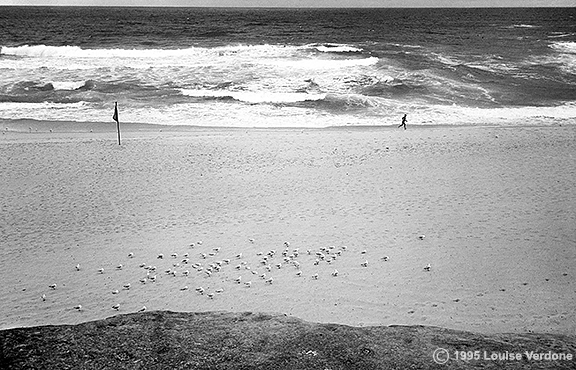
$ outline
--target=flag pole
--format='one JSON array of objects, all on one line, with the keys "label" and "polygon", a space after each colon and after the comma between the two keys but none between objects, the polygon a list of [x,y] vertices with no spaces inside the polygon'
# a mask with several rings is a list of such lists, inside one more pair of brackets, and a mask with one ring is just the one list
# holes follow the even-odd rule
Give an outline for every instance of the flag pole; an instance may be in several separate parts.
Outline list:
[{"label": "flag pole", "polygon": [[121,145],[120,130],[118,114],[118,111],[117,102],[115,102],[115,106],[113,118],[117,123],[117,130],[118,140],[118,144]]}]

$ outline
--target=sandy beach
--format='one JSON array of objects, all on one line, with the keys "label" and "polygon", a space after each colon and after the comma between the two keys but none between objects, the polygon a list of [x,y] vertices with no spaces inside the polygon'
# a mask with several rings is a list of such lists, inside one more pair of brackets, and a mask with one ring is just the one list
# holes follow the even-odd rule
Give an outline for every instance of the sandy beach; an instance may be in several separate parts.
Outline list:
[{"label": "sandy beach", "polygon": [[[141,309],[183,311],[279,312],[309,321],[359,326],[400,324],[427,325],[484,333],[529,332],[573,334],[576,329],[576,186],[576,126],[522,127],[442,127],[306,129],[235,129],[140,125],[122,125],[122,145],[118,146],[114,124],[5,121],[0,136],[0,193],[2,254],[0,296],[0,329],[24,326],[85,322]],[[262,261],[270,250],[276,251],[264,265]],[[110,307],[120,304],[118,312]]]}]

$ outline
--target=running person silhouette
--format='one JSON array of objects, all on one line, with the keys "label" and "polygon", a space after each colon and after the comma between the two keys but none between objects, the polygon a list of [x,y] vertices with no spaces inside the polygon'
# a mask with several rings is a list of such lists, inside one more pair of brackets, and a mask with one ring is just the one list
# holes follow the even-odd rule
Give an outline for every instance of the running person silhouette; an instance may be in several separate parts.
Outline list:
[{"label": "running person silhouette", "polygon": [[402,118],[402,123],[397,127],[399,128],[403,126],[406,131],[407,115],[408,114],[404,114],[404,116]]}]

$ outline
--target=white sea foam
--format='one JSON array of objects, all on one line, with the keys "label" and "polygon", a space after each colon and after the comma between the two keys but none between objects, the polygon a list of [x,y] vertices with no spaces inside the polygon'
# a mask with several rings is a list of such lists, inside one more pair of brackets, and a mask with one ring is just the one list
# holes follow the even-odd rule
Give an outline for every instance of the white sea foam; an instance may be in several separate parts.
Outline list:
[{"label": "white sea foam", "polygon": [[211,97],[218,98],[229,97],[239,101],[250,103],[291,103],[309,101],[315,101],[325,99],[326,94],[298,93],[293,93],[289,92],[285,93],[277,92],[269,92],[263,91],[259,92],[241,91],[206,90],[181,89],[183,95],[195,97]]},{"label": "white sea foam", "polygon": [[363,50],[364,49],[343,44],[324,44],[326,45],[311,44],[310,47],[315,49],[321,52],[332,53],[353,53],[362,52]]},{"label": "white sea foam", "polygon": [[84,86],[85,86],[86,82],[87,81],[53,81],[52,84],[55,90],[75,90]]},{"label": "white sea foam", "polygon": [[554,42],[550,44],[550,47],[560,52],[565,53],[576,54],[576,42]]},{"label": "white sea foam", "polygon": [[376,57],[371,57],[367,58],[341,59],[328,59],[312,58],[296,60],[263,60],[259,61],[260,64],[305,69],[322,69],[345,68],[356,66],[370,66],[378,63],[379,59]]}]

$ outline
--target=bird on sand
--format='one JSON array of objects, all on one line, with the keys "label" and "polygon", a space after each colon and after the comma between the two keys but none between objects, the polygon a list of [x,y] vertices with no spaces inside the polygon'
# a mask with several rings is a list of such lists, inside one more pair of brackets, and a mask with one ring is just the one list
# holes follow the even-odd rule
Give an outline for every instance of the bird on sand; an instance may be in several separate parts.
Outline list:
[{"label": "bird on sand", "polygon": [[103,274],[104,272],[104,268],[99,268],[98,271],[98,273]]},{"label": "bird on sand", "polygon": [[338,270],[335,269],[332,273],[332,276],[336,277],[336,275],[337,277],[339,273]]},{"label": "bird on sand", "polygon": [[128,255],[129,258],[133,258],[134,257],[134,253],[130,252]]},{"label": "bird on sand", "polygon": [[48,286],[50,287],[50,288],[54,290],[56,289],[57,285],[58,284],[52,284]]},{"label": "bird on sand", "polygon": [[80,264],[77,264],[75,267],[77,271],[80,271]]},{"label": "bird on sand", "polygon": [[115,310],[118,311],[120,307],[120,304],[115,304],[111,307]]},{"label": "bird on sand", "polygon": [[424,268],[425,271],[430,271],[431,267],[430,263],[428,263]]},{"label": "bird on sand", "polygon": [[73,308],[79,311],[82,310],[82,305],[78,304],[80,305],[78,305]]},{"label": "bird on sand", "polygon": [[213,299],[214,297],[214,293],[208,293],[207,296],[208,298]]},{"label": "bird on sand", "polygon": [[113,294],[118,294],[119,292],[119,290],[115,289],[117,290],[113,290],[112,293]]},{"label": "bird on sand", "polygon": [[146,309],[146,306],[144,306],[138,310],[138,312],[142,312],[146,311],[147,307]]},{"label": "bird on sand", "polygon": [[41,297],[43,301],[46,301],[46,295],[44,294],[43,293]]}]

